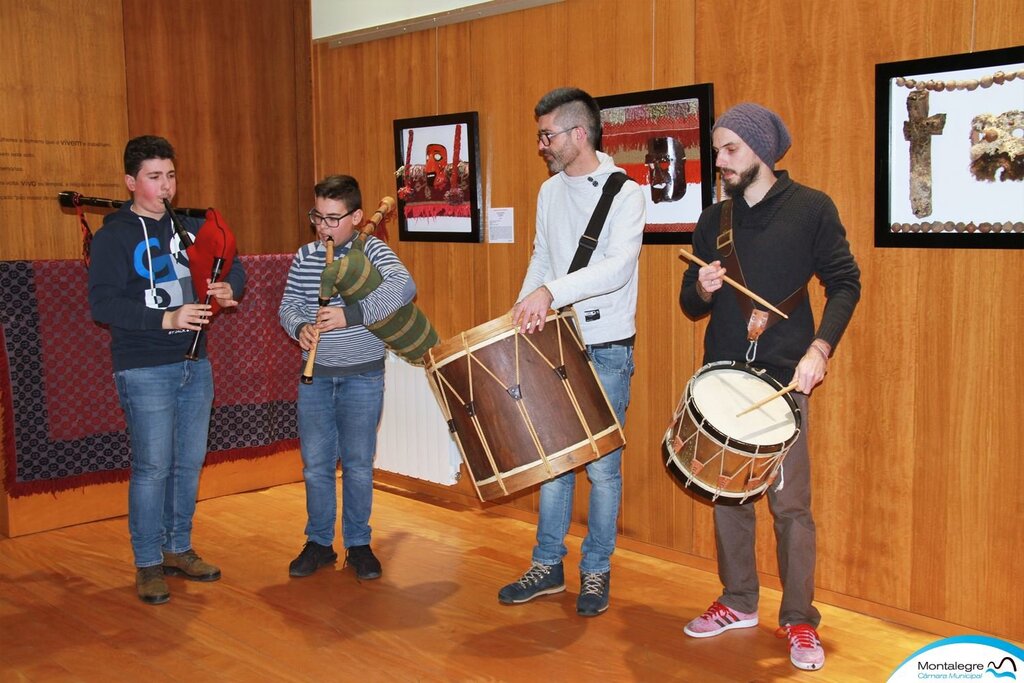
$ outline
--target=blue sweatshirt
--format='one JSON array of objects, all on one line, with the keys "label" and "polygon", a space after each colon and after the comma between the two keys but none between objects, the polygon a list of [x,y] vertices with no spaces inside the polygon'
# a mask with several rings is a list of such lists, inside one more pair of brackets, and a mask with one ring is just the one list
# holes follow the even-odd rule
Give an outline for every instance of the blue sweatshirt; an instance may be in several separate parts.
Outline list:
[{"label": "blue sweatshirt", "polygon": [[[89,275],[89,301],[93,320],[110,326],[113,366],[115,371],[181,362],[191,346],[195,332],[190,330],[163,330],[162,325],[164,313],[196,301],[187,255],[173,229],[170,216],[165,214],[159,221],[138,215],[130,210],[131,202],[126,202],[119,210],[106,216],[102,227],[92,241]],[[235,299],[241,295],[245,284],[244,270],[236,254],[226,280],[231,284]],[[194,239],[203,224],[199,219],[180,215],[180,221]],[[198,349],[200,357],[206,358],[205,334]]]}]

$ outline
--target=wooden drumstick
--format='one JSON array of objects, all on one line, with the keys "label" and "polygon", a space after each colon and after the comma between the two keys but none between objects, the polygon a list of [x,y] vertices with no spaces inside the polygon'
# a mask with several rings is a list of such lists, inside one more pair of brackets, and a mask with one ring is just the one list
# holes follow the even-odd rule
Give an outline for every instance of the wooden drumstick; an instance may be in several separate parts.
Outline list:
[{"label": "wooden drumstick", "polygon": [[792,383],[780,390],[758,401],[736,415],[736,417],[742,416],[762,406],[775,399],[784,395],[797,388],[798,384],[798,380],[794,380]]},{"label": "wooden drumstick", "polygon": [[[727,276],[723,276],[722,279],[737,289],[787,320],[788,316],[761,297]],[[709,265],[698,257],[688,252],[684,249],[680,249],[681,255],[692,262],[704,267]]]}]

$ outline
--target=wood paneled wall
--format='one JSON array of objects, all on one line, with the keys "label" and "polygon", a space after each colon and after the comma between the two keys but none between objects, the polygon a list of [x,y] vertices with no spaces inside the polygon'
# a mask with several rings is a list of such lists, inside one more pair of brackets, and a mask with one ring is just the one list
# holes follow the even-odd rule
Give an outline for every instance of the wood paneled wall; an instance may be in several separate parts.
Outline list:
[{"label": "wood paneled wall", "polygon": [[246,253],[290,253],[306,227],[304,191],[312,179],[311,87],[309,6],[307,0],[228,0],[213,2],[194,0],[154,3],[147,0],[123,0],[125,61],[127,70],[129,128],[132,135],[155,133],[167,137],[175,145],[178,158],[178,206],[218,207],[238,237],[239,249]]},{"label": "wood paneled wall", "polygon": [[[549,6],[338,49],[319,42],[314,52],[317,176],[346,171],[360,179],[366,204],[395,191],[392,119],[468,110],[479,111],[484,192],[492,207],[515,207],[516,237],[514,244],[448,244],[392,242],[418,282],[419,304],[445,338],[495,318],[510,309],[519,290],[532,247],[536,194],[547,173],[537,154],[533,105],[549,89],[571,83],[598,95],[643,90],[693,82],[693,3],[672,1],[637,3],[603,2]],[[666,422],[672,408],[645,415],[651,405],[664,407],[689,375],[693,357],[691,325],[677,314],[674,286],[683,271],[674,247],[644,247],[641,305],[646,317],[661,326],[658,334],[642,333],[639,365],[628,422]],[[672,505],[672,486],[655,457],[630,461],[638,476],[627,479],[627,497],[660,496],[665,505]],[[672,526],[668,517],[628,507],[624,523],[643,537],[653,528]],[[654,454],[659,436],[647,429],[629,430],[630,449]],[[526,493],[508,503],[523,510],[535,510],[535,494]],[[679,344],[654,346],[654,338],[667,339],[669,330]],[[456,490],[473,496],[471,484],[464,480]],[[585,497],[579,497],[577,514],[585,514]],[[650,482],[657,482],[659,492],[650,491]]]},{"label": "wood paneled wall", "polygon": [[154,3],[143,0],[44,0],[32,3],[2,3],[0,17],[10,36],[0,45],[2,98],[0,106],[0,186],[3,238],[0,242],[0,259],[77,258],[81,249],[77,221],[59,209],[54,197],[60,189],[73,189],[89,195],[126,199],[121,158],[125,141],[132,136],[155,133],[169,138],[177,150],[180,206],[217,206],[229,221],[244,253],[287,253],[305,236],[306,193],[313,177],[311,50],[310,8],[307,0],[227,0],[215,3],[196,0]]},{"label": "wood paneled wall", "polygon": [[124,52],[121,37],[121,0],[98,0],[87,4],[79,0],[42,0],[36,3],[0,3],[0,20],[5,36],[0,45],[0,183],[0,259],[73,258],[81,256],[81,233],[73,213],[63,213],[56,200],[57,193],[68,188],[89,196],[124,197],[121,155],[128,131]]},{"label": "wood paneled wall", "polygon": [[[746,99],[761,102],[781,113],[794,136],[794,147],[780,165],[797,180],[828,192],[838,205],[863,272],[864,296],[825,382],[811,400],[815,503],[819,532],[818,594],[833,602],[900,620],[928,619],[928,627],[954,632],[977,630],[1024,639],[1024,613],[1013,599],[1024,575],[1008,554],[1024,544],[1021,404],[1023,375],[1010,352],[1018,348],[1024,325],[1011,311],[1024,285],[1024,255],[1018,251],[875,249],[873,245],[874,64],[1024,43],[1024,6],[1010,0],[871,1],[838,4],[824,0],[751,0],[740,5],[703,0],[570,0],[554,5],[334,50],[322,42],[314,47],[316,176],[345,171],[360,178],[368,201],[394,192],[392,119],[469,110],[479,111],[484,193],[492,207],[516,207],[515,244],[448,245],[391,241],[418,281],[419,303],[446,337],[503,314],[513,304],[529,259],[536,191],[547,174],[536,154],[532,106],[551,87],[573,84],[598,95],[713,81],[717,112]],[[703,326],[684,319],[675,302],[682,270],[675,247],[646,245],[642,254],[637,359],[624,462],[623,541],[710,568],[715,554],[710,509],[678,489],[660,464],[660,439],[685,383],[701,363]],[[771,522],[763,503],[759,508],[759,564],[767,583],[777,585]],[[509,501],[503,511],[521,516],[536,510],[536,495],[528,492]],[[453,489],[433,488],[431,493],[450,498],[474,495],[465,481]],[[586,522],[586,483],[581,481],[574,520]],[[816,311],[824,299],[815,291]]]},{"label": "wood paneled wall", "polygon": [[[546,173],[535,149],[532,106],[549,88],[572,83],[599,95],[714,81],[717,112],[741,100],[761,101],[780,112],[796,141],[782,165],[801,181],[829,192],[839,206],[864,275],[864,297],[825,383],[812,398],[815,507],[820,533],[818,587],[827,600],[898,620],[930,619],[952,631],[980,630],[1024,641],[1024,613],[1015,602],[1023,576],[1011,553],[1024,544],[1022,373],[1013,355],[1024,332],[1015,305],[1024,284],[1022,251],[880,250],[873,248],[873,69],[874,63],[1024,44],[1024,6],[1015,0],[859,1],[751,0],[740,5],[701,0],[577,0],[344,48],[315,44],[310,62],[308,4],[303,0],[148,3],[143,0],[48,0],[0,7],[2,23],[33,40],[4,42],[2,128],[73,131],[79,140],[159,132],[179,148],[180,204],[221,207],[248,253],[290,252],[310,236],[303,219],[316,177],[346,171],[361,179],[368,202],[394,192],[392,119],[465,110],[480,112],[484,192],[493,207],[516,207],[516,243],[454,245],[392,242],[417,279],[420,305],[445,337],[492,319],[512,306],[530,255],[536,192]],[[677,488],[660,465],[659,441],[684,384],[700,364],[703,326],[684,319],[675,302],[682,266],[673,247],[647,245],[642,256],[637,369],[627,423],[622,542],[706,568],[714,565],[710,510]],[[0,258],[76,258],[78,229],[67,215],[36,217],[31,205],[4,211]],[[775,570],[767,513],[760,509],[760,565],[769,585]],[[43,97],[43,84],[97,81],[86,96]],[[120,150],[111,159],[94,157],[87,164],[96,179],[120,181]],[[536,495],[525,493],[502,507],[507,514],[532,515]],[[474,495],[465,481],[454,489],[430,488],[436,496],[462,499]],[[585,523],[585,501],[580,495],[574,519]]]},{"label": "wood paneled wall", "polygon": [[[1011,46],[1024,42],[1024,4],[1007,2],[947,0],[927,3],[877,2],[861,3],[755,2],[741,22],[712,3],[701,3],[698,14],[697,77],[715,81],[718,109],[753,98],[779,111],[794,133],[795,145],[782,164],[795,178],[824,189],[836,200],[862,269],[864,298],[824,386],[814,394],[811,437],[819,540],[819,585],[829,590],[986,631],[1024,638],[1024,611],[1004,599],[1019,590],[1024,573],[1006,554],[1024,543],[1020,486],[1024,478],[1024,432],[1020,418],[1022,372],[1002,357],[1018,346],[1022,323],[1008,312],[1024,287],[1024,252],[1009,250],[883,250],[873,248],[873,65],[879,63]],[[767,524],[761,560],[769,562]]]},{"label": "wood paneled wall", "polygon": [[[42,0],[30,3],[0,2],[0,21],[6,36],[0,44],[0,164],[0,259],[72,259],[81,256],[81,237],[75,214],[59,210],[55,194],[64,188],[115,199],[128,198],[123,181],[122,148],[129,137],[152,133],[168,137],[177,149],[178,206],[217,206],[228,220],[244,253],[290,253],[307,234],[307,194],[313,179],[312,95],[310,9],[308,0],[177,0],[155,4],[146,0]],[[44,495],[10,499],[0,489],[0,532],[23,533],[124,513],[125,484],[113,484],[55,496]],[[204,473],[202,495],[218,495],[297,479],[296,452],[263,460],[258,472],[234,466],[210,468]],[[101,218],[91,216],[92,230],[100,229]]]}]

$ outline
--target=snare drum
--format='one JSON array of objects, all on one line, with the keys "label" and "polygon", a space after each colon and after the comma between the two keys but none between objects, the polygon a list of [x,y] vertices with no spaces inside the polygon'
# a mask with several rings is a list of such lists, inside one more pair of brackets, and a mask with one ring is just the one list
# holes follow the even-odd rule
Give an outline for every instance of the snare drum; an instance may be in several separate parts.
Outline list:
[{"label": "snare drum", "polygon": [[722,361],[705,365],[689,381],[664,438],[664,449],[667,456],[666,466],[679,481],[700,495],[720,504],[741,504],[754,501],[768,489],[777,474],[787,452],[799,436],[801,425],[801,412],[790,394],[777,397],[758,408],[743,415],[738,415],[755,403],[783,389],[782,385],[766,373],[739,362]]},{"label": "snare drum", "polygon": [[507,314],[442,343],[429,350],[426,366],[431,383],[482,501],[503,497],[548,480],[624,446],[624,435],[579,335],[572,309],[562,313],[549,313],[543,331],[521,335]]}]

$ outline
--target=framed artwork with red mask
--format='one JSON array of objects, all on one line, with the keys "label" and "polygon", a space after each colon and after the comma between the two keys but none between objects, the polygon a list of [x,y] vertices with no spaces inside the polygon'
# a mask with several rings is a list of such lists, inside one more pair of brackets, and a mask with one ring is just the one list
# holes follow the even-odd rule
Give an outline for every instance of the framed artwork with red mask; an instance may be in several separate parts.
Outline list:
[{"label": "framed artwork with red mask", "polygon": [[415,241],[481,242],[481,183],[479,165],[478,112],[463,112],[443,115],[393,120],[394,131],[399,229],[400,240]]},{"label": "framed artwork with red mask", "polygon": [[875,65],[875,247],[1024,248],[1024,45],[1009,48],[880,64]]},{"label": "framed artwork with red mask", "polygon": [[690,244],[699,214],[713,202],[713,165],[711,145],[711,131],[713,107],[713,87],[710,83],[600,97],[595,98],[601,109],[602,130],[602,150],[613,157],[616,164],[641,186],[647,199],[644,244]]}]

